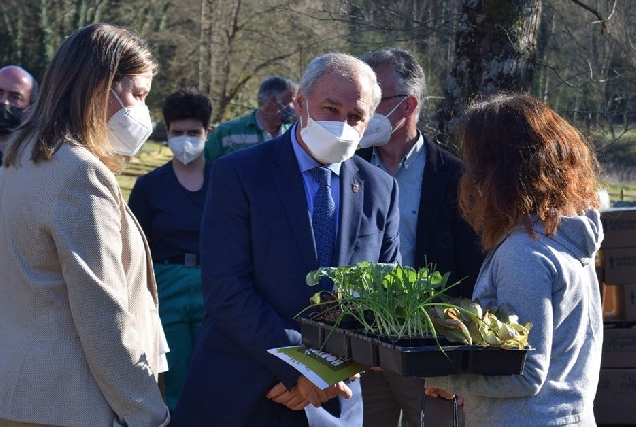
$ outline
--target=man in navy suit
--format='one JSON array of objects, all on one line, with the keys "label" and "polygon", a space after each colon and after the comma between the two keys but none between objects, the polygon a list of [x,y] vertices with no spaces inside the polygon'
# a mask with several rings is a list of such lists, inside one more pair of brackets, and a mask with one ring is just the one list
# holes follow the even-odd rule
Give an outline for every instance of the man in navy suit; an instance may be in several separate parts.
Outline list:
[{"label": "man in navy suit", "polygon": [[[450,272],[449,283],[462,279],[459,285],[449,290],[448,295],[470,297],[483,259],[479,237],[461,216],[457,203],[458,182],[463,170],[462,161],[428,140],[417,128],[419,116],[426,94],[425,76],[421,67],[409,51],[396,48],[388,48],[364,54],[361,59],[374,68],[382,93],[382,98],[375,115],[360,144],[369,147],[358,151],[359,155],[395,177],[400,188],[400,251],[403,264],[417,268],[433,263],[443,273]],[[397,426],[401,409],[410,427],[419,426],[424,402],[424,380],[399,376],[388,372],[368,371],[361,379],[364,404],[364,427]],[[428,397],[425,406],[425,426],[436,427],[452,425],[452,402],[439,398]]]},{"label": "man in navy suit", "polygon": [[316,289],[305,284],[306,274],[320,266],[314,237],[316,218],[311,216],[319,203],[316,194],[320,186],[312,171],[318,167],[326,168],[331,181],[330,196],[335,208],[332,216],[335,238],[330,266],[349,265],[365,260],[376,262],[394,262],[399,260],[397,185],[392,177],[353,154],[381,96],[375,75],[368,65],[346,54],[327,54],[312,60],[303,76],[295,103],[300,119],[287,133],[275,139],[220,158],[214,164],[201,230],[201,266],[207,315],[202,326],[184,390],[173,417],[173,426],[362,426],[362,408],[359,380],[347,385],[341,383],[321,391],[296,370],[267,352],[271,348],[301,344],[299,325],[293,317],[307,306]]}]

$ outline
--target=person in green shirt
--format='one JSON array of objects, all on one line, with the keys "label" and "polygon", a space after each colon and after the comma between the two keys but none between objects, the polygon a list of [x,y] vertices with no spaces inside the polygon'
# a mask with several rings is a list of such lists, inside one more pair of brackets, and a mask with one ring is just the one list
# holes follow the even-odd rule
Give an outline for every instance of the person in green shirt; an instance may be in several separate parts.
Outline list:
[{"label": "person in green shirt", "polygon": [[293,105],[298,87],[296,83],[283,77],[273,76],[266,79],[261,83],[257,96],[258,108],[248,115],[220,124],[209,136],[205,144],[204,155],[208,161],[213,161],[225,154],[245,148],[276,137],[284,133],[297,120]]}]

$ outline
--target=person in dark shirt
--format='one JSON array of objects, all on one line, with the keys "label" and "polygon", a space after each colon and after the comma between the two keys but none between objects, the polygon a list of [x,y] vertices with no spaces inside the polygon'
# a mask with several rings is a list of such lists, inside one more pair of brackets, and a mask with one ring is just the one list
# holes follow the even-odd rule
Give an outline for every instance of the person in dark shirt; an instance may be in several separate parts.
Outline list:
[{"label": "person in dark shirt", "polygon": [[[478,235],[462,217],[457,201],[458,182],[464,170],[463,162],[425,137],[418,127],[419,118],[426,95],[425,75],[421,66],[409,51],[398,48],[386,48],[366,53],[361,57],[375,72],[382,91],[382,98],[360,144],[363,148],[356,153],[393,176],[398,183],[400,216],[399,230],[402,264],[418,269],[433,263],[441,273],[449,273],[449,284],[462,281],[447,292],[449,296],[470,298],[484,257]],[[410,427],[418,426],[423,418],[427,427],[441,427],[453,424],[453,403],[444,399],[424,398],[424,379],[399,376],[389,372],[381,372],[370,370],[361,378],[365,427],[399,426],[400,412]]]},{"label": "person in dark shirt", "polygon": [[178,90],[166,98],[163,108],[163,114],[168,136],[168,145],[174,156],[172,160],[147,174],[137,179],[129,198],[129,206],[143,229],[151,250],[159,297],[159,312],[170,350],[168,357],[169,371],[164,375],[166,402],[171,411],[175,408],[185,380],[196,337],[205,312],[201,290],[201,279],[198,250],[199,246],[199,233],[210,173],[211,165],[203,156],[203,148],[208,134],[212,107],[210,98],[192,88]]}]

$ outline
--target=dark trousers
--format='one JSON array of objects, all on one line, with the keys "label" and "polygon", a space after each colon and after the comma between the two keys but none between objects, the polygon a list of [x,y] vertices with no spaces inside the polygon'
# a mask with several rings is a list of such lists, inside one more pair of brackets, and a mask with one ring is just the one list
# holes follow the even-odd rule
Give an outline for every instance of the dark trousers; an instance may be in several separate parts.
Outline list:
[{"label": "dark trousers", "polygon": [[[453,427],[453,401],[441,398],[425,397],[424,392],[424,380],[420,378],[404,377],[392,373],[369,370],[362,375],[361,380],[364,413],[363,418],[365,427],[400,427],[400,414],[410,427]],[[458,411],[458,426],[463,425],[461,411]],[[421,424],[421,415],[423,406],[425,415],[424,424]]]}]

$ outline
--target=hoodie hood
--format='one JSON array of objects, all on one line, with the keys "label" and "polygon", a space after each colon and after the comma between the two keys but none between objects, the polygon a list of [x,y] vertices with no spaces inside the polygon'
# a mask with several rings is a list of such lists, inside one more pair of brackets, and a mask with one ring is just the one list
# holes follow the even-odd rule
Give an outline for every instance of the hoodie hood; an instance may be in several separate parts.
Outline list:
[{"label": "hoodie hood", "polygon": [[544,223],[541,221],[537,221],[533,228],[536,233],[543,235],[561,245],[584,265],[594,262],[594,257],[600,246],[604,236],[599,211],[595,209],[591,209],[579,215],[573,216],[562,216],[557,233],[550,236],[546,235]]}]

